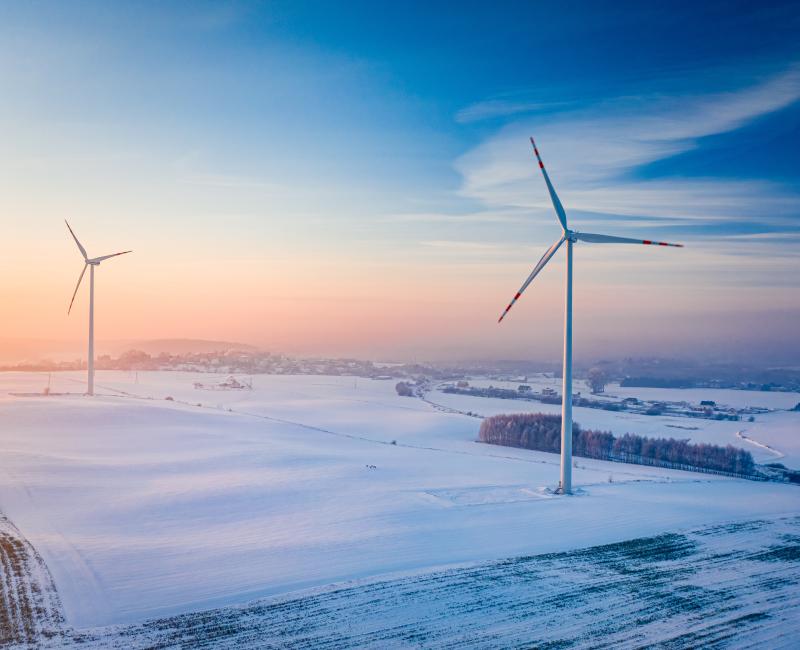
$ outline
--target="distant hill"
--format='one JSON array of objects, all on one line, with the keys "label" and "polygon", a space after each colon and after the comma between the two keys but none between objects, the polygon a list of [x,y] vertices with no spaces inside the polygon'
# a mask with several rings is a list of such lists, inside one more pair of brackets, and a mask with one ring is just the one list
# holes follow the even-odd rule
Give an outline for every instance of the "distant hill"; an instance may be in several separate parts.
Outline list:
[{"label": "distant hill", "polygon": [[136,340],[105,342],[101,345],[103,351],[112,354],[118,354],[133,349],[139,350],[155,356],[162,352],[174,354],[203,353],[230,350],[257,351],[259,347],[238,342],[195,339],[155,339],[153,340]]},{"label": "distant hill", "polygon": [[[238,342],[192,339],[156,339],[152,340],[127,340],[97,341],[97,355],[109,354],[116,356],[134,348],[155,356],[163,351],[174,354],[201,353],[232,350],[255,351],[260,350],[255,346]],[[86,353],[85,342],[42,339],[0,338],[0,365],[28,362],[39,362],[44,360],[61,361],[73,361],[77,359],[85,359]]]},{"label": "distant hill", "polygon": [[77,344],[68,341],[52,339],[18,338],[0,338],[0,364],[13,364],[28,361],[38,361],[44,359],[50,359],[59,361],[66,360],[71,360],[85,356],[85,344]]}]

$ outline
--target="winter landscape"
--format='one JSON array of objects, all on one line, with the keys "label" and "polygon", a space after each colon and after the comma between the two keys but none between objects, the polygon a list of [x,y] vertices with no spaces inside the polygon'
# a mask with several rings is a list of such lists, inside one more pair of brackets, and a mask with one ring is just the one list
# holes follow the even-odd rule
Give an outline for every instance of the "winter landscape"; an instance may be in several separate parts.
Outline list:
[{"label": "winter landscape", "polygon": [[[456,646],[468,639],[484,647],[504,647],[524,641],[561,645],[701,644],[735,637],[744,645],[791,646],[797,638],[800,580],[800,486],[576,458],[573,497],[557,496],[558,455],[478,443],[479,413],[508,412],[507,401],[449,395],[434,387],[422,398],[398,396],[394,381],[323,375],[258,375],[240,378],[240,388],[203,389],[230,383],[226,374],[155,371],[99,371],[91,404],[81,393],[83,373],[52,373],[49,395],[43,395],[48,373],[2,374],[0,506],[8,522],[4,537],[24,544],[19,572],[4,591],[5,617],[16,626],[6,639],[55,647],[149,647],[179,643],[230,646]],[[713,422],[681,436],[750,448],[759,464],[782,458],[790,467],[800,453],[800,412],[789,411],[799,394],[722,390],[709,393],[730,403],[775,409],[747,426],[749,440],[736,436],[745,424]],[[667,434],[677,418],[653,417],[647,422],[614,412],[575,409],[579,422],[612,430]],[[681,390],[661,389],[660,399],[692,397]],[[13,608],[29,602],[28,615]]]},{"label": "winter landscape", "polygon": [[0,11],[0,650],[151,649],[569,649],[800,648],[800,8],[796,0],[499,2],[239,0],[182,2],[6,0]]}]

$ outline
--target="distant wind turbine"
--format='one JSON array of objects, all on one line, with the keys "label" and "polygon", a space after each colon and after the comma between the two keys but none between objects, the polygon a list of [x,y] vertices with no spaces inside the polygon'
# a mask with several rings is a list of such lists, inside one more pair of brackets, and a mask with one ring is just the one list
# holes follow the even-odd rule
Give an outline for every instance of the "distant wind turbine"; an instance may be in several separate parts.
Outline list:
[{"label": "distant wind turbine", "polygon": [[93,258],[89,258],[85,249],[72,230],[68,222],[65,220],[68,229],[78,248],[84,259],[85,263],[72,296],[68,310],[69,314],[87,267],[90,267],[90,284],[89,317],[88,360],[87,362],[88,372],[88,395],[94,395],[94,273],[95,267],[105,260],[117,256],[132,252],[133,251],[125,251],[108,255]]},{"label": "distant wind turbine", "polygon": [[571,494],[572,490],[572,323],[573,246],[574,242],[639,244],[678,247],[684,247],[678,244],[572,231],[568,229],[566,214],[546,171],[533,138],[530,139],[557,216],[563,230],[562,236],[546,251],[498,320],[500,323],[512,307],[533,280],[555,254],[565,241],[567,245],[566,287],[563,371],[561,447],[561,472],[560,491],[565,494]]}]

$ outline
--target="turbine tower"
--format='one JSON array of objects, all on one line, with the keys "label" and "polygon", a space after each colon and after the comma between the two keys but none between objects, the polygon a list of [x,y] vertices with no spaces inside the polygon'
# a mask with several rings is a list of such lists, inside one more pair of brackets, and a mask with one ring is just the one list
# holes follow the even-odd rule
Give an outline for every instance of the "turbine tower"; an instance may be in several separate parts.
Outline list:
[{"label": "turbine tower", "polygon": [[94,395],[94,281],[95,269],[101,262],[110,258],[132,252],[133,251],[125,251],[108,255],[93,258],[89,258],[85,249],[72,230],[68,222],[65,220],[67,227],[84,259],[85,263],[72,296],[68,310],[69,314],[87,267],[90,267],[90,287],[89,310],[89,326],[88,349],[87,365],[88,371],[88,385],[87,394],[91,396]]},{"label": "turbine tower", "polygon": [[579,241],[590,243],[612,243],[652,245],[674,247],[684,247],[679,244],[573,231],[568,228],[566,214],[547,173],[532,136],[530,140],[556,213],[563,231],[561,237],[546,251],[500,317],[498,322],[501,322],[512,307],[529,285],[566,241],[566,286],[563,366],[560,490],[562,494],[571,494],[572,490],[572,324],[573,248],[573,244]]}]

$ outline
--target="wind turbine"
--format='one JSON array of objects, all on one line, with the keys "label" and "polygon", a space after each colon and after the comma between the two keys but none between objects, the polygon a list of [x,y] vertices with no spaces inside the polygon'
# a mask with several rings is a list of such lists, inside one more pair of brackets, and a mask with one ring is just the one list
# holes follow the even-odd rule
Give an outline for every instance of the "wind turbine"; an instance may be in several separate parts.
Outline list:
[{"label": "wind turbine", "polygon": [[560,490],[562,494],[571,494],[572,489],[572,319],[573,249],[574,242],[638,244],[677,247],[684,247],[679,244],[573,231],[568,228],[566,213],[550,180],[532,136],[530,140],[540,167],[558,219],[563,230],[561,237],[546,251],[500,317],[498,322],[501,322],[512,307],[529,285],[563,244],[567,245],[565,316],[563,367]]},{"label": "wind turbine", "polygon": [[95,267],[105,260],[117,256],[132,252],[133,251],[125,251],[108,255],[93,258],[89,258],[85,249],[72,230],[68,222],[65,220],[68,229],[78,248],[84,259],[85,263],[72,296],[68,310],[69,314],[87,267],[90,267],[90,284],[89,317],[88,360],[87,362],[88,372],[88,387],[87,394],[91,396],[94,395],[94,275]]}]

